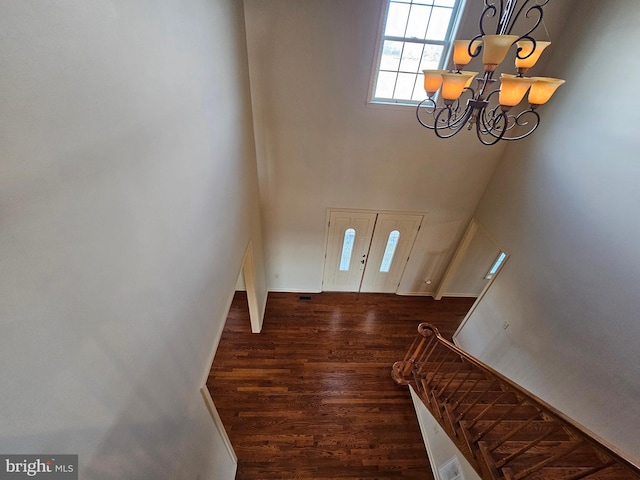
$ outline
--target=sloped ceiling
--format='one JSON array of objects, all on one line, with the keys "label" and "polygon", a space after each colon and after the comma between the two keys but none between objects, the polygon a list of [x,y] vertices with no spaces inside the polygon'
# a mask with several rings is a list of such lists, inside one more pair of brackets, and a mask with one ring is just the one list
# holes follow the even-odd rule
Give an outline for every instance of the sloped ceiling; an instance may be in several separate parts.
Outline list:
[{"label": "sloped ceiling", "polygon": [[[439,139],[416,122],[414,107],[376,107],[367,103],[371,72],[376,52],[378,30],[383,0],[244,0],[252,97],[269,286],[271,290],[321,291],[326,208],[349,208],[427,212],[428,216],[418,239],[413,266],[408,269],[400,289],[408,293],[429,293],[441,274],[473,212],[504,150],[504,144],[488,147],[480,145],[472,132],[464,132],[449,140]],[[482,4],[481,0],[469,0],[469,11],[463,18],[460,35],[474,36]],[[547,21],[551,35],[557,23]],[[566,5],[558,18],[563,18]]]}]

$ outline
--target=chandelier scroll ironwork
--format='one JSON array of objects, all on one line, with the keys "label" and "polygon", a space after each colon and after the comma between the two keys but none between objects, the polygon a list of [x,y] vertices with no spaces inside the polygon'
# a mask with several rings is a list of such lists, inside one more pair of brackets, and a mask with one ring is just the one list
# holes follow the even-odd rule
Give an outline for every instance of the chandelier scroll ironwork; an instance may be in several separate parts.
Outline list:
[{"label": "chandelier scroll ironwork", "polygon": [[[547,41],[537,41],[532,35],[543,21],[543,9],[550,0],[484,0],[484,8],[479,20],[479,33],[470,40],[454,40],[453,67],[450,71],[434,70],[423,70],[427,98],[418,104],[416,114],[419,124],[434,131],[439,138],[450,138],[465,128],[475,131],[480,142],[486,145],[492,145],[502,140],[514,141],[527,137],[537,129],[541,119],[537,109],[548,101],[564,80],[545,77],[525,77],[526,73],[537,61],[544,50],[551,44]],[[516,45],[515,74],[501,74],[500,80],[494,78],[495,70],[503,61],[513,45]],[[484,71],[479,77],[477,72],[468,72],[463,69],[471,60],[482,55]],[[495,21],[495,34],[487,34],[489,22]],[[512,33],[518,23],[524,33],[518,35]],[[527,94],[527,106],[517,108]]]}]

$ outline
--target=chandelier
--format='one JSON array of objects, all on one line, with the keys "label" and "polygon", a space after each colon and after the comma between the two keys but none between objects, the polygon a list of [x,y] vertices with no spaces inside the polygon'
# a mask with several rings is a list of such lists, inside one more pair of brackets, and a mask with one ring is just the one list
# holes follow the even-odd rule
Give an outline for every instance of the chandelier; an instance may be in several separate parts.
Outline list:
[{"label": "chandelier", "polygon": [[[439,138],[449,138],[457,134],[466,126],[468,130],[475,129],[478,138],[484,145],[492,145],[501,140],[517,140],[527,137],[538,127],[540,120],[537,108],[547,102],[564,80],[545,77],[524,77],[525,73],[536,63],[544,49],[551,44],[546,41],[536,41],[531,35],[543,21],[543,8],[550,0],[538,0],[531,6],[529,0],[498,0],[484,0],[484,9],[480,17],[480,33],[470,40],[454,40],[453,70],[423,70],[427,98],[418,104],[416,111],[417,118],[421,125],[434,131]],[[515,60],[516,74],[501,74],[499,88],[493,76],[496,69],[503,61],[514,43],[517,47]],[[484,66],[483,76],[476,78],[479,72],[469,72],[461,69],[481,53]],[[497,20],[495,34],[485,34],[485,21]],[[525,24],[526,33],[519,35],[512,34],[515,24],[520,21]],[[513,110],[520,105],[528,91],[527,106]],[[475,89],[472,85],[475,78],[477,82]]]}]

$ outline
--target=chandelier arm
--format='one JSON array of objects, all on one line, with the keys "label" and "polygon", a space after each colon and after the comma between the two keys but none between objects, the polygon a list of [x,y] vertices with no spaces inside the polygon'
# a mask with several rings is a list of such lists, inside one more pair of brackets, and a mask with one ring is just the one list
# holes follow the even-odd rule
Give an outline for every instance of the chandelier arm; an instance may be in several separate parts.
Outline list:
[{"label": "chandelier arm", "polygon": [[537,111],[532,108],[531,109],[525,110],[516,116],[515,117],[515,124],[521,126],[526,126],[530,122],[521,123],[521,117],[530,114],[534,115],[535,119],[535,122],[530,129],[525,133],[515,137],[511,137],[503,136],[502,140],[511,141],[519,140],[524,138],[532,134],[536,130],[540,123],[540,116]]},{"label": "chandelier arm", "polygon": [[524,48],[522,47],[518,47],[516,53],[516,58],[519,59],[523,60],[530,57],[532,55],[533,55],[536,49],[537,45],[537,41],[532,37],[528,35],[524,35],[517,40],[518,43],[522,40],[526,40],[531,42],[532,43],[532,47],[528,54],[524,56],[521,56],[521,53]]},{"label": "chandelier arm", "polygon": [[[452,121],[449,119],[447,123],[448,128],[453,129],[457,129],[461,123],[463,125],[469,120],[468,110],[473,110],[473,108],[467,104],[463,111],[460,102],[460,98],[452,104],[451,111],[452,111],[454,120]],[[471,99],[473,99],[475,95],[475,91],[470,87],[466,87],[464,91],[468,90],[472,93]],[[459,113],[462,112],[462,114]]]},{"label": "chandelier arm", "polygon": [[[480,38],[486,34],[484,27],[484,23],[485,17],[491,18],[496,16],[498,12],[497,8],[494,3],[489,3],[489,0],[485,0],[485,7],[480,17],[479,24],[480,34],[473,38],[475,39]],[[500,14],[502,14],[503,8],[503,0],[500,0]]]},{"label": "chandelier arm", "polygon": [[[533,6],[528,9],[525,15],[528,19],[530,17],[532,12],[537,12],[538,17],[535,23],[532,28],[522,35],[520,37],[517,41],[525,38],[529,39],[532,32],[536,30],[538,26],[542,23],[543,17],[543,7],[550,0],[546,0],[541,4],[539,3]],[[522,12],[530,0],[526,0],[516,14],[509,28],[509,33],[510,33]],[[534,42],[534,48],[535,46],[535,40]]]},{"label": "chandelier arm", "polygon": [[486,98],[487,101],[490,101],[491,97],[500,93],[500,88],[498,88],[489,93]]},{"label": "chandelier arm", "polygon": [[[438,108],[433,100],[433,99],[428,98],[418,103],[416,110],[416,117],[418,121],[422,126],[431,130],[435,130],[435,123],[433,126],[426,123],[421,119],[420,114],[421,108],[429,114],[435,117],[435,112],[443,108]],[[429,107],[423,104],[427,102],[431,103],[433,111],[429,111]]]},{"label": "chandelier arm", "polygon": [[[474,109],[468,106],[463,116],[458,121],[453,124],[450,123],[451,111],[449,107],[442,108],[438,113],[436,117],[436,127],[434,130],[436,135],[440,138],[450,138],[459,133],[466,123]],[[448,134],[442,134],[441,132],[444,128],[437,128],[440,118],[444,111],[448,111],[450,117],[442,121],[447,123],[447,127],[453,131]]]},{"label": "chandelier arm", "polygon": [[[493,126],[489,127],[485,122],[484,115],[479,115],[479,118],[476,123],[476,133],[478,138],[481,143],[485,145],[490,146],[495,144],[503,138],[508,126],[508,118],[505,112],[501,112],[498,116],[492,120]],[[503,126],[501,130],[499,135],[496,135],[493,130],[495,130],[495,126],[497,123],[497,119],[501,117],[503,118]],[[484,136],[486,136],[488,134],[494,139],[491,141],[485,141]]]},{"label": "chandelier arm", "polygon": [[467,48],[468,52],[467,52],[471,58],[474,58],[478,56],[482,50],[482,44],[478,45],[475,52],[472,52],[471,49],[474,42],[474,41],[478,40],[482,40],[482,32],[471,39]]},{"label": "chandelier arm", "polygon": [[[495,121],[497,117],[501,116],[501,114],[496,115],[496,113],[501,106],[499,103],[495,107],[491,108],[486,108],[481,112],[484,120],[484,125],[486,129],[485,133],[494,136],[496,136],[492,133],[493,129],[486,127],[491,121]],[[518,125],[518,117],[514,115],[510,115],[506,112],[504,112],[504,116],[506,123],[506,127],[505,132],[510,130],[514,128]],[[491,97],[497,94],[501,91],[498,89],[491,92],[487,97],[487,102],[490,102]],[[509,122],[510,118],[514,120],[513,122]]]}]

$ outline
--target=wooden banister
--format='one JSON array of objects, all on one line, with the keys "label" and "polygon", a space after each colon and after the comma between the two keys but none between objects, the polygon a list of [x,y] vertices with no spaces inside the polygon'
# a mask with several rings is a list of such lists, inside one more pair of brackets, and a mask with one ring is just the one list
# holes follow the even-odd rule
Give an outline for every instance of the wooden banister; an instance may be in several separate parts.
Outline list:
[{"label": "wooden banister", "polygon": [[[436,418],[442,419],[446,409],[452,422],[441,424],[453,440],[464,438],[472,448],[472,463],[482,456],[488,464],[478,473],[497,478],[496,473],[509,462],[509,478],[524,478],[555,462],[568,459],[571,454],[598,457],[600,463],[587,465],[571,465],[578,470],[564,476],[566,480],[584,478],[596,473],[623,466],[629,473],[629,478],[640,478],[640,461],[631,457],[527,390],[442,337],[437,328],[427,323],[418,325],[418,335],[404,359],[394,364],[391,377],[399,384],[412,385]],[[563,442],[567,443],[562,449],[548,447],[550,452],[546,459],[540,459],[538,455],[530,455],[537,459],[529,465],[524,465],[529,450],[544,448],[545,443]],[[499,432],[497,426],[509,422],[509,432]],[[491,435],[490,443],[479,445],[487,435]],[[546,441],[564,434],[563,440]],[[518,421],[512,419],[517,411],[521,412]],[[515,445],[511,450],[505,450],[510,441]],[[524,439],[530,430],[534,430],[530,437]],[[498,446],[505,451],[498,454]],[[512,403],[502,404],[508,398]],[[461,412],[453,414],[459,407]]]}]

